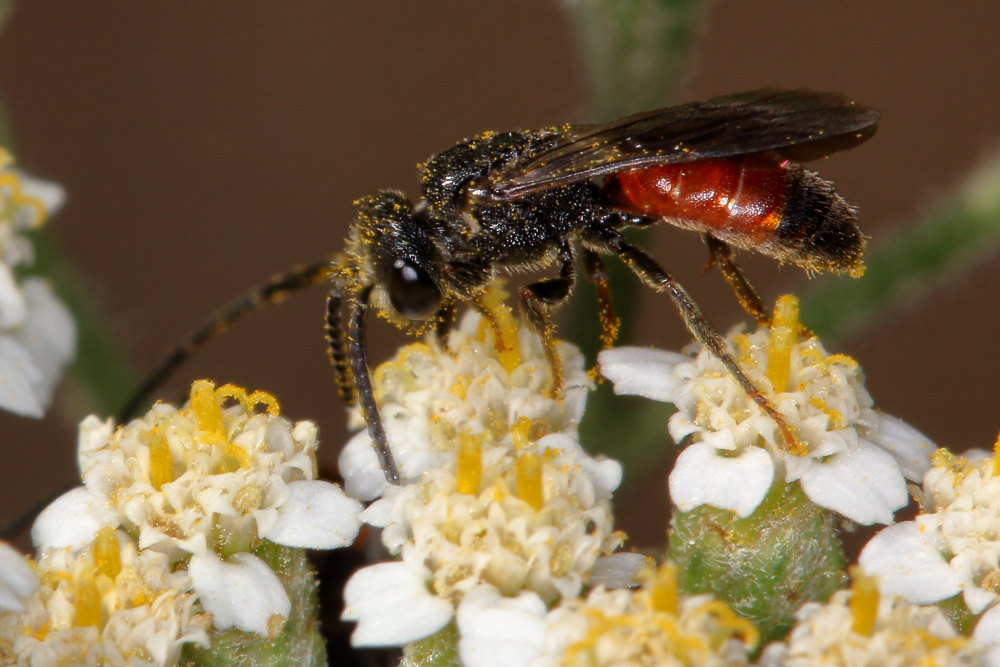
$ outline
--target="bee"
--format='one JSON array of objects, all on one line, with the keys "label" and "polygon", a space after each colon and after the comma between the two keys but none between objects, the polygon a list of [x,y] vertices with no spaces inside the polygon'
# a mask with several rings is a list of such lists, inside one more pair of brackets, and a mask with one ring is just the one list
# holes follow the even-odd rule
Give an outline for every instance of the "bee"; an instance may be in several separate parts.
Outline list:
[{"label": "bee", "polygon": [[459,306],[472,306],[500,331],[484,298],[488,285],[501,270],[555,267],[557,274],[523,286],[517,291],[525,318],[540,337],[553,372],[553,394],[560,391],[561,373],[550,316],[572,293],[580,269],[596,286],[604,347],[614,343],[617,325],[602,256],[618,257],[646,286],[669,295],[691,335],[720,359],[749,396],[775,421],[787,442],[795,438],[764,393],[745,374],[685,288],[642,249],[626,239],[623,231],[665,222],[701,233],[708,247],[710,263],[718,267],[745,310],[761,324],[769,321],[764,305],[733,257],[733,248],[758,252],[807,270],[861,275],[864,242],[855,210],[828,182],[800,164],[864,143],[875,131],[880,114],[837,93],[764,89],[648,111],[600,125],[567,125],[508,132],[485,132],[433,156],[420,167],[421,196],[415,202],[397,190],[383,190],[356,201],[356,216],[342,255],[280,275],[246,296],[178,346],[122,411],[125,418],[198,345],[264,303],[279,301],[290,291],[329,279],[325,332],[340,394],[350,404],[359,403],[378,459],[389,483],[401,483],[375,398],[366,348],[366,316],[373,310],[409,334],[447,336]]}]

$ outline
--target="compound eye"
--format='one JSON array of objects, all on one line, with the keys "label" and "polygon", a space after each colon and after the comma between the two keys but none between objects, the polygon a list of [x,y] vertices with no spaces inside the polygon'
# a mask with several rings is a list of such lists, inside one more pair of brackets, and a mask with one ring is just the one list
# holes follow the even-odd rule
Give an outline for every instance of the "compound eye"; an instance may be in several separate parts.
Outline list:
[{"label": "compound eye", "polygon": [[398,312],[409,319],[416,320],[426,320],[433,316],[438,310],[441,299],[440,292],[430,277],[422,268],[411,262],[403,260],[397,260],[392,267],[387,285],[389,298],[392,305]]}]

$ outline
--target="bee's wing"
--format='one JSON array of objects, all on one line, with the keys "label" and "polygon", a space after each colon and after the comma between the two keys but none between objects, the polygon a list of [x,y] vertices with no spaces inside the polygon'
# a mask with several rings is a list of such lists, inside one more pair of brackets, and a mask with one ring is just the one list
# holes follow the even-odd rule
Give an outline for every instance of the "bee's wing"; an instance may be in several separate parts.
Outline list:
[{"label": "bee's wing", "polygon": [[868,139],[875,131],[879,113],[840,94],[797,90],[762,89],[640,113],[601,125],[568,126],[557,132],[563,139],[534,155],[492,175],[490,187],[481,189],[475,196],[494,201],[509,201],[550,188],[632,168],[771,151],[798,162],[816,159],[854,146]]}]

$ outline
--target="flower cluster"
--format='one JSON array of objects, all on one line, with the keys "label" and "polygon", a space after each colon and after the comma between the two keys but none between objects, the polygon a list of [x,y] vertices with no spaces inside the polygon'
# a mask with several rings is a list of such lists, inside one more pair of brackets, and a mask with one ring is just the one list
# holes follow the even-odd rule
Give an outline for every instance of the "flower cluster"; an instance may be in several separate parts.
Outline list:
[{"label": "flower cluster", "polygon": [[859,563],[868,573],[879,576],[881,589],[903,597],[913,604],[933,604],[961,594],[966,607],[974,615],[983,614],[976,625],[975,636],[979,641],[1000,648],[1000,439],[993,455],[974,451],[965,457],[957,457],[946,450],[939,450],[932,455],[933,467],[926,472],[920,497],[922,509],[915,519],[885,528],[870,541],[860,556]]},{"label": "flower cluster", "polygon": [[856,664],[875,665],[968,665],[981,664],[987,657],[985,648],[974,640],[959,635],[938,608],[913,606],[897,596],[881,596],[874,579],[867,576],[858,576],[850,590],[838,591],[827,603],[807,603],[797,613],[797,622],[786,641],[769,644],[760,661],[761,667],[808,667]]},{"label": "flower cluster", "polygon": [[[352,440],[340,461],[348,492],[381,495],[362,515],[363,521],[382,528],[383,544],[401,560],[373,565],[358,571],[347,585],[345,618],[360,621],[352,640],[358,645],[400,645],[431,635],[463,612],[469,595],[486,587],[499,603],[526,594],[543,606],[578,595],[598,559],[611,553],[624,537],[613,530],[609,498],[621,479],[618,462],[588,456],[579,445],[576,429],[590,383],[578,350],[564,343],[558,347],[565,374],[565,397],[552,396],[552,371],[537,337],[526,328],[514,329],[509,314],[498,308],[496,318],[504,323],[498,335],[477,313],[470,313],[450,336],[446,350],[433,341],[409,346],[375,372],[376,389],[395,452],[409,484],[387,489],[372,461],[366,433]],[[495,334],[517,342],[504,346],[494,344]]]},{"label": "flower cluster", "polygon": [[777,305],[772,325],[746,334],[738,327],[728,334],[738,365],[763,392],[795,435],[796,443],[783,442],[776,422],[752,399],[713,353],[694,343],[685,354],[637,348],[617,348],[600,354],[601,372],[613,382],[617,393],[638,395],[671,403],[678,408],[669,421],[669,432],[677,443],[690,442],[679,455],[669,481],[672,501],[684,511],[706,504],[733,511],[740,517],[749,516],[758,507],[779,474],[787,484],[798,481],[811,501],[861,524],[891,523],[893,512],[908,503],[904,477],[919,480],[932,447],[927,438],[899,420],[875,411],[857,362],[843,354],[828,354],[815,336],[800,336],[795,299],[786,297]]},{"label": "flower cluster", "polygon": [[176,664],[185,642],[207,646],[211,618],[197,609],[192,579],[186,570],[173,571],[166,555],[152,550],[139,550],[127,536],[106,526],[86,548],[75,552],[69,548],[49,550],[39,558],[34,589],[22,598],[19,613],[0,614],[0,660],[23,664],[48,664],[165,665]]},{"label": "flower cluster", "polygon": [[75,357],[76,341],[76,325],[66,306],[56,297],[48,283],[39,278],[18,279],[16,272],[34,262],[34,248],[25,233],[38,228],[60,207],[64,197],[63,191],[58,185],[33,178],[10,166],[14,159],[4,150],[0,148],[0,381],[0,408],[24,416],[41,417],[47,408],[56,385],[65,367]]},{"label": "flower cluster", "polygon": [[168,568],[181,568],[200,607],[211,614],[215,629],[235,628],[270,637],[281,631],[292,605],[281,579],[255,552],[265,541],[289,547],[330,549],[351,544],[359,529],[360,504],[331,483],[316,480],[316,428],[310,421],[292,423],[280,416],[277,401],[269,394],[199,381],[193,384],[189,403],[181,409],[159,402],[143,417],[118,428],[90,416],[80,427],[79,460],[84,484],[58,498],[37,519],[31,536],[43,555],[88,549],[106,527],[118,529],[132,541],[141,558],[156,559]]},{"label": "flower cluster", "polygon": [[[669,563],[641,574],[638,590],[595,588],[586,597],[569,600],[548,612],[537,604],[533,608],[524,601],[486,612],[479,607],[490,609],[490,605],[473,605],[458,617],[461,656],[467,664],[571,665],[583,667],[593,665],[654,665],[666,667],[698,666],[715,667],[748,665],[750,652],[757,643],[757,632],[752,623],[736,615],[726,604],[706,595],[683,595],[679,593],[675,568]],[[513,627],[519,631],[513,636],[495,629]]]}]

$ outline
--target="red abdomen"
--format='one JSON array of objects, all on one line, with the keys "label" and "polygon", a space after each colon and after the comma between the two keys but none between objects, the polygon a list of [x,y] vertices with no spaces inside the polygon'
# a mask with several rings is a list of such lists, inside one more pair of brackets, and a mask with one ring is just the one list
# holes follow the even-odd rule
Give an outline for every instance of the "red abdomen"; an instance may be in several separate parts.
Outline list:
[{"label": "red abdomen", "polygon": [[612,174],[605,180],[605,190],[614,205],[642,215],[663,218],[682,227],[707,232],[737,245],[754,246],[766,241],[779,225],[783,216],[790,185],[788,171],[780,159],[765,155],[749,155],[639,168]]}]

